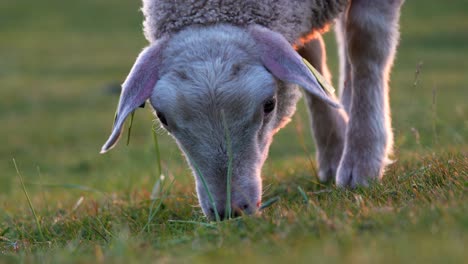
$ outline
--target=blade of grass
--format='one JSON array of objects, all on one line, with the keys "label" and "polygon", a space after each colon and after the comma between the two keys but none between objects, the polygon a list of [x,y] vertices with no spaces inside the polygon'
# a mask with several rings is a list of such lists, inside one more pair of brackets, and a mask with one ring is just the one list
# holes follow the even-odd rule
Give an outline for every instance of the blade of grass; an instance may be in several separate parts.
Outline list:
[{"label": "blade of grass", "polygon": [[152,129],[153,139],[154,143],[154,147],[156,155],[157,165],[157,178],[159,179],[161,176],[162,172],[162,168],[160,152],[159,145],[158,137],[155,129],[153,127]]},{"label": "blade of grass", "polygon": [[134,117],[135,113],[135,112],[134,110],[131,114],[130,122],[128,130],[127,141],[126,145],[128,146],[130,144],[131,132],[133,124]]},{"label": "blade of grass", "polygon": [[49,184],[29,182],[25,182],[25,185],[37,185],[41,187],[42,188],[56,188],[75,189],[85,191],[100,193],[105,195],[105,193],[97,189],[96,189],[82,185],[74,184]]},{"label": "blade of grass", "polygon": [[[156,182],[154,186],[150,197],[152,201],[149,212],[147,222],[143,228],[142,231],[146,229],[150,233],[150,224],[156,214],[159,210],[165,197],[163,193],[162,193],[164,186],[165,181],[163,181],[162,174],[162,168],[160,154],[159,143],[157,134],[155,129],[152,127],[152,132],[154,147],[157,163],[157,178]],[[159,203],[156,208],[154,207],[158,198],[156,194],[154,194],[158,192],[155,189],[159,187],[159,193],[161,193],[161,197],[159,199]],[[170,186],[168,192],[172,188],[173,180]],[[153,212],[154,208],[156,210]]]},{"label": "blade of grass", "polygon": [[[169,195],[168,194],[172,188],[175,179],[173,179],[168,187],[168,188],[166,191],[160,198],[156,199],[154,199],[150,208],[150,213],[149,213],[147,222],[140,232],[141,234],[146,228],[149,233],[150,231],[150,224],[156,215],[159,211],[165,198]],[[159,199],[159,202],[157,206],[155,207],[153,206],[157,203],[155,202]],[[153,210],[154,208],[154,212]]]},{"label": "blade of grass", "polygon": [[193,221],[176,220],[168,220],[168,222],[175,223],[182,223],[189,224],[200,225],[206,227],[215,229],[217,227],[214,225],[209,223]]},{"label": "blade of grass", "polygon": [[[220,217],[218,213],[217,208],[212,195],[209,189],[205,179],[203,175],[196,164],[192,159],[191,162],[197,172],[208,195],[208,197],[213,208],[215,213],[215,218],[217,222],[220,222]],[[188,154],[187,155],[188,157]]]},{"label": "blade of grass", "polygon": [[114,238],[114,236],[111,231],[108,230],[103,223],[99,217],[96,217],[96,219],[99,224],[104,231],[108,236],[112,238],[113,236]]},{"label": "blade of grass", "polygon": [[151,200],[157,199],[159,197],[162,190],[161,189],[161,183],[165,178],[162,174],[161,176],[156,182],[153,186],[152,191],[150,197]]},{"label": "blade of grass", "polygon": [[221,110],[221,114],[224,128],[225,135],[227,147],[228,163],[227,173],[226,194],[226,199],[225,214],[228,219],[231,218],[232,213],[231,202],[231,197],[232,165],[232,146],[231,139],[226,120],[224,110]]},{"label": "blade of grass", "polygon": [[[308,160],[315,179],[318,179],[318,175],[313,159],[312,159],[310,154],[311,152],[309,151],[305,142],[305,139],[303,131],[303,122],[299,115],[295,115],[295,130],[299,144],[301,147]],[[323,186],[324,185],[317,181],[313,181],[314,184]]]},{"label": "blade of grass", "polygon": [[263,210],[269,207],[280,200],[281,199],[277,196],[275,197],[274,197],[270,199],[263,203],[262,204],[259,209],[259,210]]},{"label": "blade of grass", "polygon": [[99,231],[96,227],[92,226],[91,225],[91,229],[97,234],[105,241],[107,242],[105,243],[109,243],[109,241],[106,236]]},{"label": "blade of grass", "polygon": [[7,235],[7,233],[10,229],[10,227],[7,227],[7,228],[3,230],[0,234],[0,237],[3,237],[6,233]]},{"label": "blade of grass", "polygon": [[158,188],[158,195],[159,193],[161,194],[159,197],[155,195],[156,196],[150,196],[150,198],[152,202],[152,204],[151,204],[148,216],[148,222],[150,221],[150,217],[153,213],[152,211],[154,207],[154,205],[158,199],[159,198],[163,199],[162,198],[164,194],[163,192],[165,181],[164,182],[162,178],[159,178],[156,182],[154,187],[153,188],[153,192],[151,193],[154,193],[154,189],[157,188]]},{"label": "blade of grass", "polygon": [[308,204],[309,202],[308,196],[307,195],[304,191],[299,185],[297,188],[303,199],[305,204]]},{"label": "blade of grass", "polygon": [[317,194],[330,193],[334,191],[331,189],[323,189],[321,190],[320,190],[312,192],[310,193]]},{"label": "blade of grass", "polygon": [[39,219],[35,211],[28,193],[25,186],[22,176],[19,170],[16,162],[14,158],[13,161],[13,162],[18,176],[20,180],[23,191],[26,197],[31,211],[34,217],[35,221],[37,227],[42,241],[45,241],[45,238],[43,234],[41,225],[39,221]]}]

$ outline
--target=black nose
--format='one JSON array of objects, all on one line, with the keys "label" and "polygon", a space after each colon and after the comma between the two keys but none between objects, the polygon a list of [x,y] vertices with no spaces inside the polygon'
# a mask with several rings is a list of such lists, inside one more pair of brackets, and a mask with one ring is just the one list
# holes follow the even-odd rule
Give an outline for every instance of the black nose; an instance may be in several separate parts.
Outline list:
[{"label": "black nose", "polygon": [[[231,218],[236,218],[241,216],[244,214],[249,214],[250,212],[250,208],[249,204],[245,203],[238,207],[234,207],[234,205],[231,209],[231,214],[229,218],[228,213],[228,211],[227,213],[224,206],[217,207],[217,212],[220,220],[225,220]],[[216,220],[215,210],[211,206],[209,209],[210,214],[209,217],[214,220]]]}]

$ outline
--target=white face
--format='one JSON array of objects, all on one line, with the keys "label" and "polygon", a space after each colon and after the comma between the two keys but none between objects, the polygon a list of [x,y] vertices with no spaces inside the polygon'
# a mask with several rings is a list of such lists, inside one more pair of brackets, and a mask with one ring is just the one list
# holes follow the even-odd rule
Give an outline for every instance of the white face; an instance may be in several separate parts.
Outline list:
[{"label": "white face", "polygon": [[189,27],[169,38],[165,37],[152,44],[141,52],[122,86],[122,91],[115,117],[111,135],[101,149],[101,153],[108,152],[118,141],[126,118],[139,106],[149,98],[156,114],[165,128],[172,134],[192,167],[196,180],[199,200],[205,214],[213,220],[216,210],[222,218],[230,217],[223,212],[232,211],[235,215],[255,213],[260,205],[262,188],[260,175],[273,135],[288,122],[295,111],[300,94],[297,84],[302,86],[307,92],[333,107],[339,107],[339,103],[327,94],[302,59],[283,36],[266,28],[256,25],[243,28],[230,25],[215,25],[207,27]]},{"label": "white face", "polygon": [[[193,63],[181,72],[181,69],[173,69],[160,79],[151,98],[151,102],[163,126],[170,132],[186,155],[195,175],[199,200],[205,214],[212,219],[214,210],[200,177],[204,178],[215,201],[218,213],[222,215],[226,209],[228,164],[230,159],[232,163],[231,206],[235,212],[255,213],[260,202],[262,190],[260,172],[267,155],[276,114],[277,87],[274,79],[262,65],[227,65],[217,59],[210,62],[204,61],[202,69],[197,69]],[[229,132],[230,147],[227,143]],[[181,78],[181,74],[186,76]]]},{"label": "white face", "polygon": [[300,96],[297,84],[300,85],[310,93],[330,105],[336,107],[340,105],[327,95],[301,58],[280,34],[259,26],[244,28],[226,25],[214,25],[209,27],[195,27],[188,28],[168,38],[164,38],[146,48],[141,52],[124,83],[111,135],[101,149],[101,153],[105,153],[116,145],[121,134],[125,120],[134,110],[149,98],[156,114],[165,128],[171,133],[186,156],[195,176],[199,200],[205,214],[213,220],[216,210],[222,218],[229,217],[223,213],[230,210],[234,216],[244,213],[251,214],[257,211],[261,201],[262,188],[260,175],[273,135],[290,120],[296,109],[296,103]]},{"label": "white face", "polygon": [[[218,46],[208,40],[211,36],[208,31],[204,38],[190,39],[184,38],[185,44],[175,39],[166,51],[160,78],[152,93],[150,100],[162,125],[169,131],[185,154],[195,176],[198,197],[203,211],[208,218],[215,219],[215,209],[211,203],[201,177],[203,177],[216,205],[216,209],[221,218],[225,217],[227,194],[228,163],[231,159],[232,174],[230,188],[232,215],[249,214],[255,213],[260,205],[262,192],[261,169],[266,158],[273,134],[282,126],[292,113],[291,108],[297,102],[298,92],[293,88],[288,88],[277,81],[258,60],[254,58],[242,47],[250,43],[238,43],[230,37],[223,41],[218,32],[212,41],[220,41]],[[226,132],[229,133],[231,151],[230,155]],[[283,101],[291,102],[286,105]]]}]

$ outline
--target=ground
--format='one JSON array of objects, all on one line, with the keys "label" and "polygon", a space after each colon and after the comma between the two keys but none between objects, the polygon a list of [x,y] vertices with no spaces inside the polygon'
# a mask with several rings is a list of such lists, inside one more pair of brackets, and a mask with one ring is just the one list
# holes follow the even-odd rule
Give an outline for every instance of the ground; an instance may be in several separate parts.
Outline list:
[{"label": "ground", "polygon": [[[118,98],[118,89],[138,53],[146,44],[142,34],[138,1],[83,0],[79,1],[23,1],[8,0],[0,2],[0,139],[0,261],[55,262],[149,262],[154,261],[215,262],[282,262],[286,261],[336,263],[346,262],[365,263],[426,262],[462,263],[468,256],[464,246],[468,244],[468,200],[466,196],[468,184],[468,91],[468,39],[466,5],[464,0],[440,1],[406,0],[401,19],[401,41],[392,76],[391,89],[395,150],[394,162],[388,169],[381,185],[375,185],[367,189],[341,190],[332,185],[321,185],[317,181],[313,147],[303,101],[293,122],[276,136],[264,169],[264,200],[279,199],[256,216],[215,223],[206,221],[197,204],[192,177],[175,144],[162,130],[158,130],[164,180],[158,180],[156,159],[151,132],[153,118],[147,107],[136,114],[129,146],[122,143],[108,155],[97,154],[110,131]],[[337,62],[333,34],[329,32],[326,36],[330,65],[336,77]],[[13,162],[14,158],[24,181],[24,189]],[[25,191],[32,201],[29,205]]]}]

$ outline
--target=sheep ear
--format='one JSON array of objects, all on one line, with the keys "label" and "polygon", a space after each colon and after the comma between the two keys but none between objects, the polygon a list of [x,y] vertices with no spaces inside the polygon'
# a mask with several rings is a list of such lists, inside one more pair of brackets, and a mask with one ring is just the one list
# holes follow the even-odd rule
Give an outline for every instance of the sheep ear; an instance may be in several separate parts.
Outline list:
[{"label": "sheep ear", "polygon": [[252,26],[248,29],[251,36],[256,42],[261,60],[265,67],[277,78],[285,82],[294,83],[299,85],[308,92],[332,106],[338,108],[342,107],[339,103],[333,99],[333,96],[328,95],[325,89],[326,85],[322,86],[317,78],[310,65],[297,53],[286,39],[280,34],[260,26]]},{"label": "sheep ear", "polygon": [[115,116],[112,132],[106,143],[103,146],[100,153],[104,153],[114,147],[118,141],[121,134],[124,123],[129,114],[133,112],[137,108],[145,103],[145,102],[150,96],[159,78],[159,71],[161,59],[161,52],[164,45],[161,41],[144,49],[139,55],[137,59],[125,81],[122,85],[122,89],[119,102]]}]

